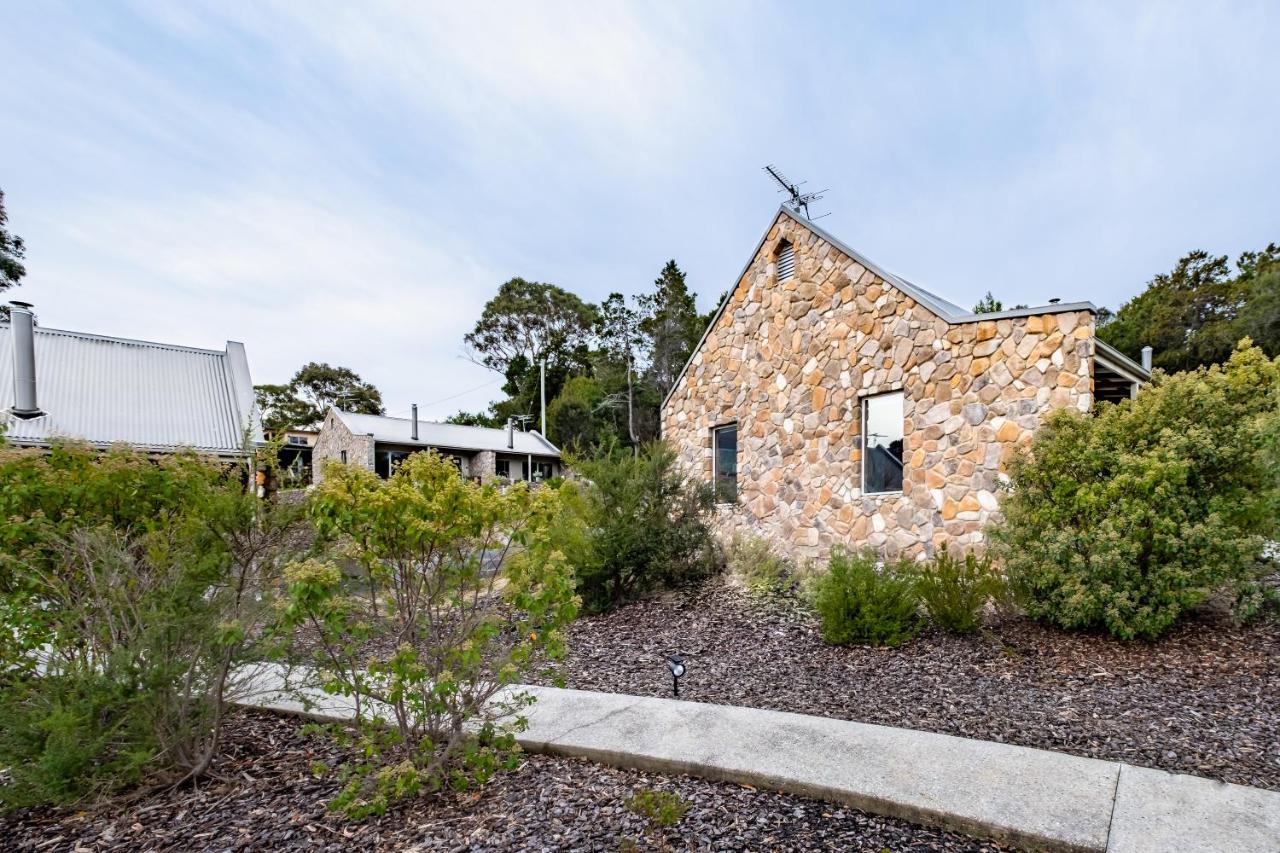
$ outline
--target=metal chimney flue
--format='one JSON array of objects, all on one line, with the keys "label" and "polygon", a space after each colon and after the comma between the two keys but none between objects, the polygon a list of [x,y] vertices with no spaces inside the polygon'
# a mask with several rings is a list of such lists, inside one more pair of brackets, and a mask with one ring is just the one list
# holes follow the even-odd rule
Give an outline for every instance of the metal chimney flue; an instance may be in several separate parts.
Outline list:
[{"label": "metal chimney flue", "polygon": [[29,303],[14,301],[11,305],[10,320],[13,345],[15,402],[11,412],[14,416],[25,419],[33,418],[45,414],[38,408],[34,345],[34,316]]},{"label": "metal chimney flue", "polygon": [[1143,347],[1141,351],[1141,362],[1143,369],[1149,372],[1152,370],[1153,358],[1153,348],[1149,345]]},{"label": "metal chimney flue", "polygon": [[419,441],[419,430],[418,407],[415,402],[411,407],[411,413],[412,427],[411,436],[413,441]]},{"label": "metal chimney flue", "polygon": [[509,416],[506,426],[506,441],[508,449],[514,449],[514,419]]}]

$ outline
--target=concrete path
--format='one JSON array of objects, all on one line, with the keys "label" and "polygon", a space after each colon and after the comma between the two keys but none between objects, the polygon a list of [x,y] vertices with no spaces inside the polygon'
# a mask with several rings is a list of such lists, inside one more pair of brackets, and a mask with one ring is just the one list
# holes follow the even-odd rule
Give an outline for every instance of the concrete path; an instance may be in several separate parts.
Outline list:
[{"label": "concrete path", "polygon": [[[1178,850],[1280,853],[1280,793],[1042,750],[798,714],[629,695],[528,687],[539,701],[528,713],[529,727],[518,739],[525,750],[585,758],[616,766],[693,775],[804,795],[1036,849],[1101,851],[1132,853]],[[281,694],[281,669],[266,666],[255,676],[252,692],[240,704],[340,721],[352,717],[351,701],[310,690]]]}]

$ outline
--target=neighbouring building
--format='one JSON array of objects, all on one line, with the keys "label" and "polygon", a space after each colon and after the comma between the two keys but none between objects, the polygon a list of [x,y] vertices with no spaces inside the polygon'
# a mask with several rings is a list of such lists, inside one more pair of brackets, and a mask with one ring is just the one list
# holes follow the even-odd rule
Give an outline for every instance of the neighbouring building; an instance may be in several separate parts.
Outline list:
[{"label": "neighbouring building", "polygon": [[944,300],[870,262],[819,227],[784,207],[777,214],[663,404],[661,429],[688,469],[712,482],[721,503],[720,532],[748,531],[774,540],[787,555],[801,559],[824,559],[834,546],[875,548],[888,555],[926,556],[944,547],[981,544],[984,525],[998,512],[1004,465],[1011,449],[1026,444],[1049,411],[1066,408],[1088,413],[1098,401],[1124,399],[1149,377],[1146,369],[1096,339],[1094,305],[1083,301],[978,315]]},{"label": "neighbouring building", "polygon": [[244,345],[228,340],[225,350],[202,349],[35,326],[30,304],[13,302],[8,322],[0,323],[0,419],[7,442],[20,446],[47,447],[57,439],[74,439],[99,447],[122,444],[151,453],[166,453],[186,449],[237,460],[263,439],[255,412],[254,392]]},{"label": "neighbouring building", "polygon": [[539,482],[561,474],[561,455],[559,450],[536,431],[519,431],[510,424],[504,429],[420,421],[416,417],[402,418],[353,413],[331,408],[326,414],[312,453],[314,483],[322,481],[325,462],[334,461],[361,466],[386,478],[412,453],[431,449],[452,460],[464,477],[483,480],[495,477],[515,481]]},{"label": "neighbouring building", "polygon": [[268,431],[268,439],[280,441],[277,459],[281,474],[287,486],[291,487],[312,483],[313,451],[319,436],[318,430],[292,428],[275,432]]}]

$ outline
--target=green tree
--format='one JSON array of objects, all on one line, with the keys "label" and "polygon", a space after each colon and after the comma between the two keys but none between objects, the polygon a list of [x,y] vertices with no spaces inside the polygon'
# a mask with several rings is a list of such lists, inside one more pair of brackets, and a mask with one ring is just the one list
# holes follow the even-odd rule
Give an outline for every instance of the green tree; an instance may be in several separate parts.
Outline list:
[{"label": "green tree", "polygon": [[481,411],[475,412],[460,411],[445,418],[445,423],[461,425],[495,428],[503,427],[506,423],[491,412],[485,412]]},{"label": "green tree", "polygon": [[1003,306],[1002,302],[994,297],[991,291],[987,291],[985,295],[973,308],[973,313],[978,314],[999,312],[1003,310]]},{"label": "green tree", "polygon": [[540,402],[539,376],[540,362],[546,358],[547,399],[553,399],[569,376],[589,371],[591,338],[595,320],[595,309],[573,294],[555,285],[530,281],[516,277],[502,284],[497,295],[487,302],[474,328],[463,339],[476,361],[503,375],[506,380],[503,390],[512,398],[506,405],[495,406],[494,413],[504,420],[507,414],[531,414],[537,419]]},{"label": "green tree", "polygon": [[1272,243],[1264,251],[1242,253],[1234,271],[1226,256],[1212,256],[1203,251],[1194,251],[1180,258],[1172,271],[1155,276],[1143,292],[1123,304],[1108,323],[1099,325],[1099,338],[1136,359],[1145,345],[1154,348],[1153,365],[1172,372],[1223,362],[1229,358],[1238,340],[1248,336],[1269,355],[1280,355],[1280,247]]},{"label": "green tree", "polygon": [[569,379],[557,397],[548,406],[548,430],[559,447],[575,452],[589,454],[616,437],[614,425],[611,418],[612,410],[611,402],[600,381],[593,377],[577,376]]},{"label": "green tree", "polygon": [[628,306],[624,295],[614,292],[602,303],[597,313],[596,333],[604,359],[618,366],[618,370],[625,378],[626,437],[632,446],[639,443],[636,422],[636,406],[637,358],[646,341],[640,330],[641,319],[637,311]]},{"label": "green tree", "polygon": [[[983,298],[973,307],[973,313],[977,314],[992,313],[996,313],[1005,310],[1002,302],[994,297],[991,291],[987,291]],[[1017,304],[1012,307],[1012,310],[1023,309],[1029,307],[1025,304]]]},{"label": "green tree", "polygon": [[[0,292],[20,284],[27,271],[21,260],[25,257],[25,244],[21,237],[7,230],[8,217],[4,201],[4,193],[0,189]],[[0,316],[7,316],[8,311],[7,307],[0,307]]]},{"label": "green tree", "polygon": [[264,430],[275,431],[292,428],[305,429],[318,427],[331,406],[350,412],[369,414],[384,414],[381,395],[377,388],[349,368],[313,362],[302,367],[286,385],[255,385],[257,401],[263,420]]},{"label": "green tree", "polygon": [[669,260],[655,281],[653,291],[638,298],[640,317],[637,329],[647,338],[645,345],[649,355],[648,376],[660,399],[666,396],[691,356],[705,329],[704,317],[697,312],[695,294],[689,291],[684,273],[673,260]]}]

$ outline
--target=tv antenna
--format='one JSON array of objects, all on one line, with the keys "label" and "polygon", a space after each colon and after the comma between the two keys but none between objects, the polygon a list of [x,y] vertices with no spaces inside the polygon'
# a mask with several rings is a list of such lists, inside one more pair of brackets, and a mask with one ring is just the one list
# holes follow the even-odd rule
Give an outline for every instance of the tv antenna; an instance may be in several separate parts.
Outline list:
[{"label": "tv antenna", "polygon": [[[788,194],[790,198],[783,203],[787,205],[794,211],[802,212],[807,219],[812,221],[815,217],[810,215],[809,203],[822,199],[826,190],[816,192],[802,193],[799,188],[806,182],[795,183],[787,179],[774,165],[767,165],[764,169],[780,187],[779,191]],[[822,214],[817,219],[829,214]]]}]

